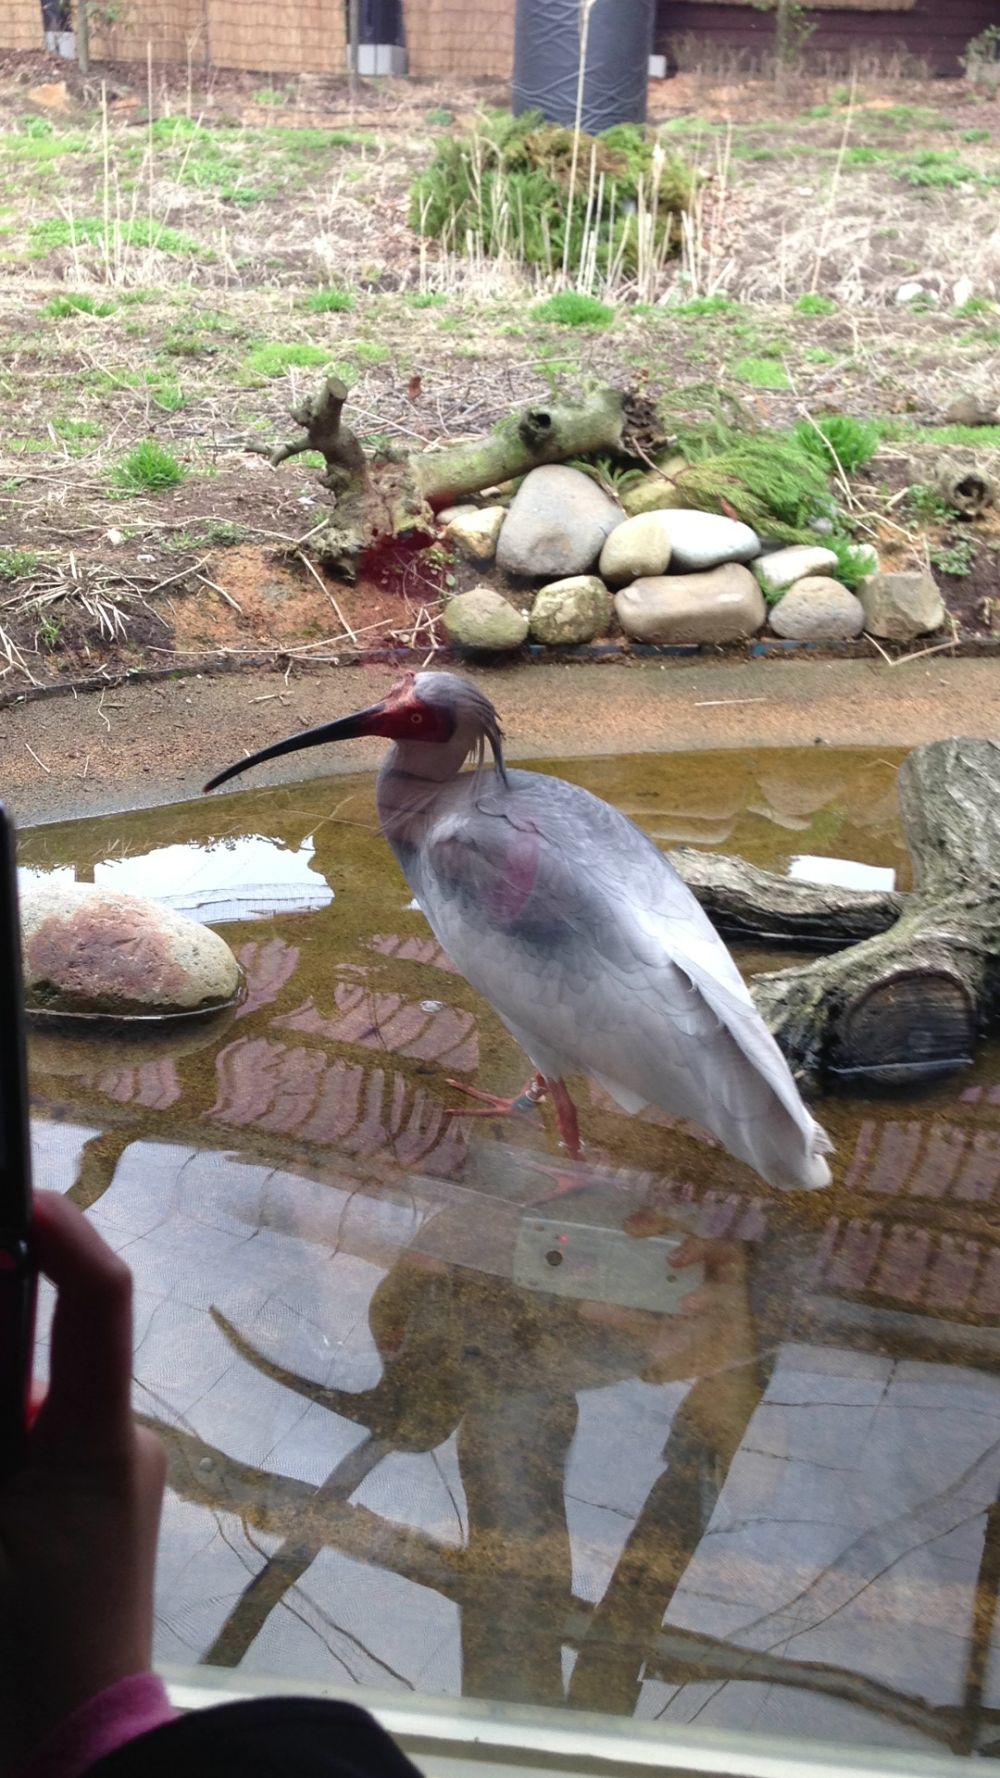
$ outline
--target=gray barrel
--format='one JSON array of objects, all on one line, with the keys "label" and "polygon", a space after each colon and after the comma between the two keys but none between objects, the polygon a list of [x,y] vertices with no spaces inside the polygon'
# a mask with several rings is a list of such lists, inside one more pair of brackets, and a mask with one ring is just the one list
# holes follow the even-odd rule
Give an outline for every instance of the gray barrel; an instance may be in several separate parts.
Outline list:
[{"label": "gray barrel", "polygon": [[[595,0],[590,15],[582,119],[583,128],[595,133],[621,123],[646,121],[648,61],[652,49],[655,0]],[[579,61],[581,12],[580,0],[517,0],[512,105],[515,114],[538,109],[549,122],[572,125],[575,119]]]}]

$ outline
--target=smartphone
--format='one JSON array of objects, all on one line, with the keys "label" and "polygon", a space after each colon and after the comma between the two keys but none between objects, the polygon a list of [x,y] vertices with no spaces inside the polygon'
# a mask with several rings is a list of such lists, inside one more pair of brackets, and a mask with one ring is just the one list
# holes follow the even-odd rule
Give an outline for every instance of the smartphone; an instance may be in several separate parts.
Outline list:
[{"label": "smartphone", "polygon": [[634,1239],[622,1229],[565,1217],[534,1214],[523,1218],[518,1231],[513,1264],[513,1281],[522,1287],[563,1297],[602,1301],[667,1315],[678,1314],[681,1302],[705,1280],[703,1265],[673,1268],[672,1255],[682,1246],[686,1236]]},{"label": "smartphone", "polygon": [[0,1479],[12,1472],[22,1459],[27,1429],[37,1276],[30,1245],[32,1198],[24,1000],[16,872],[16,845],[14,825],[0,804]]}]

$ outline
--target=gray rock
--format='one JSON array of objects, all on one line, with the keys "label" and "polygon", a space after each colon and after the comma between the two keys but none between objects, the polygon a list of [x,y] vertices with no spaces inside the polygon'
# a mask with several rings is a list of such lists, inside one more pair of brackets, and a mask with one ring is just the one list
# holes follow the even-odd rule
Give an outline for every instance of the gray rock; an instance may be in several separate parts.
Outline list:
[{"label": "gray rock", "polygon": [[551,465],[532,470],[525,478],[512,503],[502,528],[497,549],[497,565],[509,573],[545,580],[586,572],[595,562],[608,535],[622,518],[622,509],[591,477],[566,465]]},{"label": "gray rock", "polygon": [[865,628],[879,638],[904,642],[940,628],[945,619],[946,611],[933,576],[925,570],[894,572],[879,572],[868,576],[858,584],[857,595],[864,612]]},{"label": "gray rock", "polygon": [[721,515],[686,509],[664,513],[664,522],[671,549],[671,568],[676,571],[700,571],[730,562],[748,562],[760,553],[760,538],[748,525]]},{"label": "gray rock", "polygon": [[663,575],[670,562],[671,548],[666,529],[667,513],[661,509],[632,517],[616,527],[611,533],[601,552],[599,568],[601,579],[613,586],[620,586],[642,577]]},{"label": "gray rock", "polygon": [[491,588],[483,586],[458,595],[450,600],[442,613],[442,623],[450,641],[458,647],[472,651],[499,652],[514,650],[522,645],[528,634],[528,617]]},{"label": "gray rock", "polygon": [[551,583],[538,591],[530,617],[530,633],[535,640],[550,645],[567,645],[587,642],[606,631],[611,620],[612,606],[610,594],[602,581],[597,576],[576,576]]},{"label": "gray rock", "polygon": [[86,1012],[123,1016],[195,1012],[230,1003],[240,988],[241,972],[231,949],[217,933],[188,917],[140,897],[81,884],[61,884],[28,889],[20,899],[26,995],[29,1007],[69,1013]]},{"label": "gray rock", "polygon": [[759,557],[752,565],[752,571],[765,593],[782,591],[799,579],[837,565],[837,557],[834,551],[821,546],[789,546]]},{"label": "gray rock", "polygon": [[742,640],[754,634],[765,622],[765,607],[762,594],[750,570],[737,564],[726,564],[701,574],[643,577],[615,595],[615,611],[625,633],[638,641],[662,643],[719,643]]},{"label": "gray rock", "polygon": [[806,640],[840,640],[857,636],[864,627],[864,614],[859,600],[839,582],[827,576],[805,576],[794,583],[770,612],[770,624],[775,633],[784,638]]},{"label": "gray rock", "polygon": [[468,505],[449,509],[443,533],[446,540],[456,546],[470,561],[483,562],[492,560],[496,552],[497,541],[506,516],[506,509],[498,505],[481,508]]}]

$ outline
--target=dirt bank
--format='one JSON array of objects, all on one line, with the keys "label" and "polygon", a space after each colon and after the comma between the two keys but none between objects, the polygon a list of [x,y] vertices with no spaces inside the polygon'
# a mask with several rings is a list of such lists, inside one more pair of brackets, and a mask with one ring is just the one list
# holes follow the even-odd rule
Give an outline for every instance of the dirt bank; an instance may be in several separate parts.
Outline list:
[{"label": "dirt bank", "polygon": [[[502,711],[512,757],[551,757],[659,749],[677,750],[759,744],[909,745],[958,733],[995,733],[996,663],[988,660],[932,660],[896,668],[854,661],[578,666],[543,665],[511,670],[470,670]],[[124,686],[102,694],[34,702],[0,711],[0,791],[20,823],[31,823],[174,801],[197,794],[206,776],[243,753],[376,700],[398,675],[390,667],[332,669],[323,675],[289,679],[267,672]],[[300,754],[260,769],[259,782],[293,780],[377,763],[385,744],[358,740],[344,747]]]}]

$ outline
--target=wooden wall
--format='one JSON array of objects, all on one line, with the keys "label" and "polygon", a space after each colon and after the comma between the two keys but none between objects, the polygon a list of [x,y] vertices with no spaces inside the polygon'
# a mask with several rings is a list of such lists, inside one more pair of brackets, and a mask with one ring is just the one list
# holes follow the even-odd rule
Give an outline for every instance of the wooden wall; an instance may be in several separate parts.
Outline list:
[{"label": "wooden wall", "polygon": [[40,0],[0,0],[0,49],[19,50],[41,50],[44,46],[43,26]]},{"label": "wooden wall", "polygon": [[[956,75],[961,72],[960,56],[969,39],[991,24],[1000,24],[1000,0],[840,0],[824,0],[808,8],[810,21],[816,27],[808,42],[805,61],[820,56],[863,64],[866,55],[884,57],[900,50],[926,63],[931,74]],[[751,0],[658,0],[656,42],[657,52],[671,56],[671,41],[683,40],[687,66],[702,44],[708,61],[714,49],[721,61],[726,52],[743,51],[748,61],[770,55],[774,34],[774,14],[759,9]]]}]

